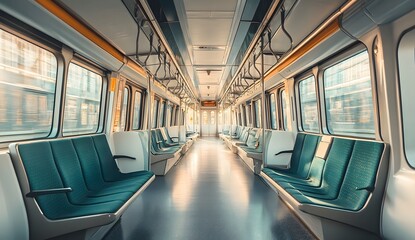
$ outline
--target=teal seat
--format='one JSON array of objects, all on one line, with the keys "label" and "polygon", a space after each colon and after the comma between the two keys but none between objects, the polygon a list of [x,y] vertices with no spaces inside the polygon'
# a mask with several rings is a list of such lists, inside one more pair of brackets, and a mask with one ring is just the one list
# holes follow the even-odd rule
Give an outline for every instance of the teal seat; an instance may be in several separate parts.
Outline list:
[{"label": "teal seat", "polygon": [[[25,169],[31,191],[58,189],[68,187],[63,183],[55,164],[51,146],[49,142],[35,142],[37,143],[20,144],[18,147],[19,154]],[[66,193],[56,193],[37,196],[35,198],[43,214],[49,219],[54,220],[77,217],[100,214],[113,213],[117,211],[124,203],[121,201],[114,201],[103,203],[98,203],[90,206],[76,205],[72,204],[69,200]]]},{"label": "teal seat", "polygon": [[75,138],[71,139],[77,153],[88,189],[91,191],[99,191],[105,188],[105,192],[109,194],[127,192],[133,192],[137,191],[140,187],[136,182],[136,180],[132,179],[127,181],[117,182],[106,182],[104,178],[104,172],[100,162],[99,157],[97,152],[92,138],[88,136],[84,137]]},{"label": "teal seat", "polygon": [[298,194],[293,195],[299,202],[304,203],[329,207],[353,211],[357,211],[363,208],[366,203],[371,192],[374,190],[376,178],[382,154],[385,148],[385,144],[383,143],[376,142],[356,141],[344,179],[342,183],[338,197],[334,199],[330,200],[321,199],[304,195]]},{"label": "teal seat", "polygon": [[140,171],[129,173],[121,173],[115,161],[107,140],[105,135],[96,135],[91,137],[93,140],[95,148],[99,157],[100,162],[102,169],[103,177],[104,181],[109,182],[114,182],[127,180],[145,182],[149,179],[154,175],[152,172],[146,171]]},{"label": "teal seat", "polygon": [[268,167],[263,169],[263,172],[276,182],[280,178],[290,178],[307,179],[309,175],[311,164],[321,136],[299,133],[298,132],[296,139],[292,152],[290,164],[290,168],[286,170],[279,169],[275,169]]},{"label": "teal seat", "polygon": [[180,149],[176,147],[171,147],[167,148],[162,146],[161,143],[161,142],[158,138],[156,130],[151,130],[151,153],[155,155],[174,154]]},{"label": "teal seat", "polygon": [[73,188],[71,192],[67,193],[69,201],[73,204],[79,204],[83,205],[115,201],[120,201],[125,202],[132,196],[134,192],[129,192],[113,194],[106,194],[101,191],[92,191],[88,190],[82,171],[81,166],[74,147],[70,139],[64,139],[50,142],[52,152],[54,160],[64,185]]},{"label": "teal seat", "polygon": [[278,183],[281,187],[286,188],[292,187],[291,183],[297,184],[317,187],[320,186],[322,177],[322,173],[326,162],[325,160],[315,156],[311,163],[310,169],[308,175],[306,179],[300,178],[298,178],[294,176],[282,175],[284,176],[274,174],[271,172],[270,174],[274,180],[278,182]]}]

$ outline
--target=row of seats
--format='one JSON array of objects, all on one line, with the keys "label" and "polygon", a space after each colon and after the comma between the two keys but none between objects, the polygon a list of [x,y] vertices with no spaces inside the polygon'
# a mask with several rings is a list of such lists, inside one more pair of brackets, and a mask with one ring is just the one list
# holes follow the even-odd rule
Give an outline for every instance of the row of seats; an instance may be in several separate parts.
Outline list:
[{"label": "row of seats", "polygon": [[192,145],[195,140],[191,137],[187,137],[181,141],[180,136],[175,137],[171,137],[168,130],[164,128],[151,129],[151,159],[152,169],[156,175],[165,175],[171,168],[181,157],[184,153],[185,154]]},{"label": "row of seats", "polygon": [[[233,131],[223,131],[219,136],[234,153],[239,155],[246,164],[250,167],[253,172],[259,173],[261,168],[263,159],[262,154],[264,147],[262,133],[263,135],[263,130],[258,128],[253,128],[241,126],[237,126]],[[266,131],[264,139],[267,139],[268,135]]]},{"label": "row of seats", "polygon": [[149,185],[154,178],[154,174],[146,170],[129,173],[121,173],[114,159],[121,158],[135,159],[129,156],[113,155],[109,146],[106,135],[99,135],[50,140],[11,144],[9,148],[22,192],[28,214],[31,239],[43,239],[111,223],[117,220],[135,197]]},{"label": "row of seats", "polygon": [[261,174],[265,180],[274,185],[283,197],[297,206],[299,210],[318,216],[364,229],[379,235],[379,224],[381,204],[387,168],[387,161],[384,156],[388,146],[381,142],[362,140],[298,133],[292,150],[282,151],[276,154],[275,159],[290,153],[291,157],[289,169],[281,169],[274,166],[265,164]]}]

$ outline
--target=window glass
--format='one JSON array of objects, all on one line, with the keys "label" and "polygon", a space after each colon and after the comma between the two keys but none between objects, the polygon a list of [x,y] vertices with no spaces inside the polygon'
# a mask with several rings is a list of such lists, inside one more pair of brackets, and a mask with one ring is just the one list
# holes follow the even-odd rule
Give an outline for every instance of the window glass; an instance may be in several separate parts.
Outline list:
[{"label": "window glass", "polygon": [[133,118],[132,129],[135,130],[139,130],[141,127],[141,122],[142,104],[142,94],[140,91],[136,91],[134,97],[133,114]]},{"label": "window glass", "polygon": [[374,115],[369,60],[368,53],[364,51],[326,69],[323,76],[327,122],[328,131],[333,134],[349,135],[367,137],[374,137]]},{"label": "window glass", "polygon": [[25,139],[46,137],[51,133],[57,70],[57,59],[52,53],[0,29],[0,141],[9,141]]},{"label": "window glass", "polygon": [[161,117],[160,115],[161,126],[164,127],[165,125],[165,101],[163,101],[161,105],[161,110],[160,108],[161,112],[160,110]]},{"label": "window glass", "polygon": [[261,100],[258,100],[254,102],[255,114],[255,120],[256,122],[255,127],[260,128],[261,126]]},{"label": "window glass", "polygon": [[240,105],[241,107],[242,120],[242,124],[245,126],[248,126],[249,122],[248,124],[250,118],[246,110],[246,107],[244,105]]},{"label": "window glass", "polygon": [[166,115],[166,124],[167,128],[169,126],[171,126],[171,120],[172,110],[172,106],[169,104],[167,104]]},{"label": "window glass", "polygon": [[154,101],[152,121],[152,128],[157,128],[158,114],[159,105],[159,101],[160,100],[156,99]]},{"label": "window glass", "polygon": [[202,124],[204,125],[208,125],[208,112],[206,111],[202,111]]},{"label": "window glass", "polygon": [[251,105],[249,104],[250,105],[246,105],[245,110],[246,108],[247,122],[246,126],[251,126],[252,122],[251,124],[252,115],[251,110]]},{"label": "window glass", "polygon": [[121,131],[125,130],[126,120],[127,108],[129,95],[129,91],[127,87],[123,89],[119,89],[118,97],[117,100],[115,117],[114,124],[114,131],[118,132]]},{"label": "window glass", "polygon": [[210,121],[210,125],[215,125],[216,123],[216,112],[215,111],[211,111],[210,114],[210,119],[211,117]]},{"label": "window glass", "polygon": [[318,113],[316,93],[315,84],[315,79],[313,75],[299,82],[300,103],[301,113],[301,121],[303,130],[311,132],[319,132],[319,126]]},{"label": "window glass", "polygon": [[64,116],[63,129],[63,136],[84,134],[97,132],[98,128],[102,90],[102,84],[103,80],[101,76],[96,73],[73,63],[70,63],[68,73]]},{"label": "window glass", "polygon": [[414,78],[415,74],[415,60],[414,56],[415,50],[415,29],[406,33],[402,38],[399,44],[398,49],[398,64],[399,78],[401,101],[402,117],[404,144],[404,149],[407,161],[413,167],[415,167],[415,117],[414,104],[413,104],[415,84]]},{"label": "window glass", "polygon": [[273,129],[277,129],[277,124],[276,107],[275,94],[273,93],[269,95],[270,101],[270,112],[271,128]]},{"label": "window glass", "polygon": [[287,130],[287,126],[288,122],[287,117],[287,101],[286,92],[287,91],[283,90],[280,92],[281,102],[281,112],[283,120],[283,124],[282,128],[285,130]]}]

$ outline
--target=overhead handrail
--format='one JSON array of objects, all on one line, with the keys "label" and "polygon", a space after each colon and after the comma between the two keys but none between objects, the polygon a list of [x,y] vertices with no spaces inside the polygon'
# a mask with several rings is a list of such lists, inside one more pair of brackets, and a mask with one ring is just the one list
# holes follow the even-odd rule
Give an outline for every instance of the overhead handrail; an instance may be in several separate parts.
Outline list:
[{"label": "overhead handrail", "polygon": [[291,36],[288,32],[285,27],[285,17],[286,19],[285,12],[285,8],[283,4],[281,7],[281,28],[282,30],[289,39],[290,43],[290,48],[285,52],[287,53],[291,51],[292,51],[293,47],[293,40]]},{"label": "overhead handrail", "polygon": [[145,66],[147,66],[147,62],[149,58],[152,53],[153,47],[153,42],[154,34],[155,33],[151,32],[149,38],[150,36],[150,49],[148,53],[146,58],[143,63],[144,63]]},{"label": "overhead handrail", "polygon": [[159,63],[158,67],[154,74],[154,75],[157,80],[158,76],[158,71],[160,70],[162,62],[161,59],[161,41],[159,40],[157,51],[157,52]]}]

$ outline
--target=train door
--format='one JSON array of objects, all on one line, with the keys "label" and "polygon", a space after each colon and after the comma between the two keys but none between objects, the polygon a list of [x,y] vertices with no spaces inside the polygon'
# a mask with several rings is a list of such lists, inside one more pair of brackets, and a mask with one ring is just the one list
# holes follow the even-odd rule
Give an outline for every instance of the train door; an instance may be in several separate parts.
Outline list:
[{"label": "train door", "polygon": [[216,109],[205,109],[201,111],[202,117],[202,136],[216,136],[217,130],[217,113]]}]

